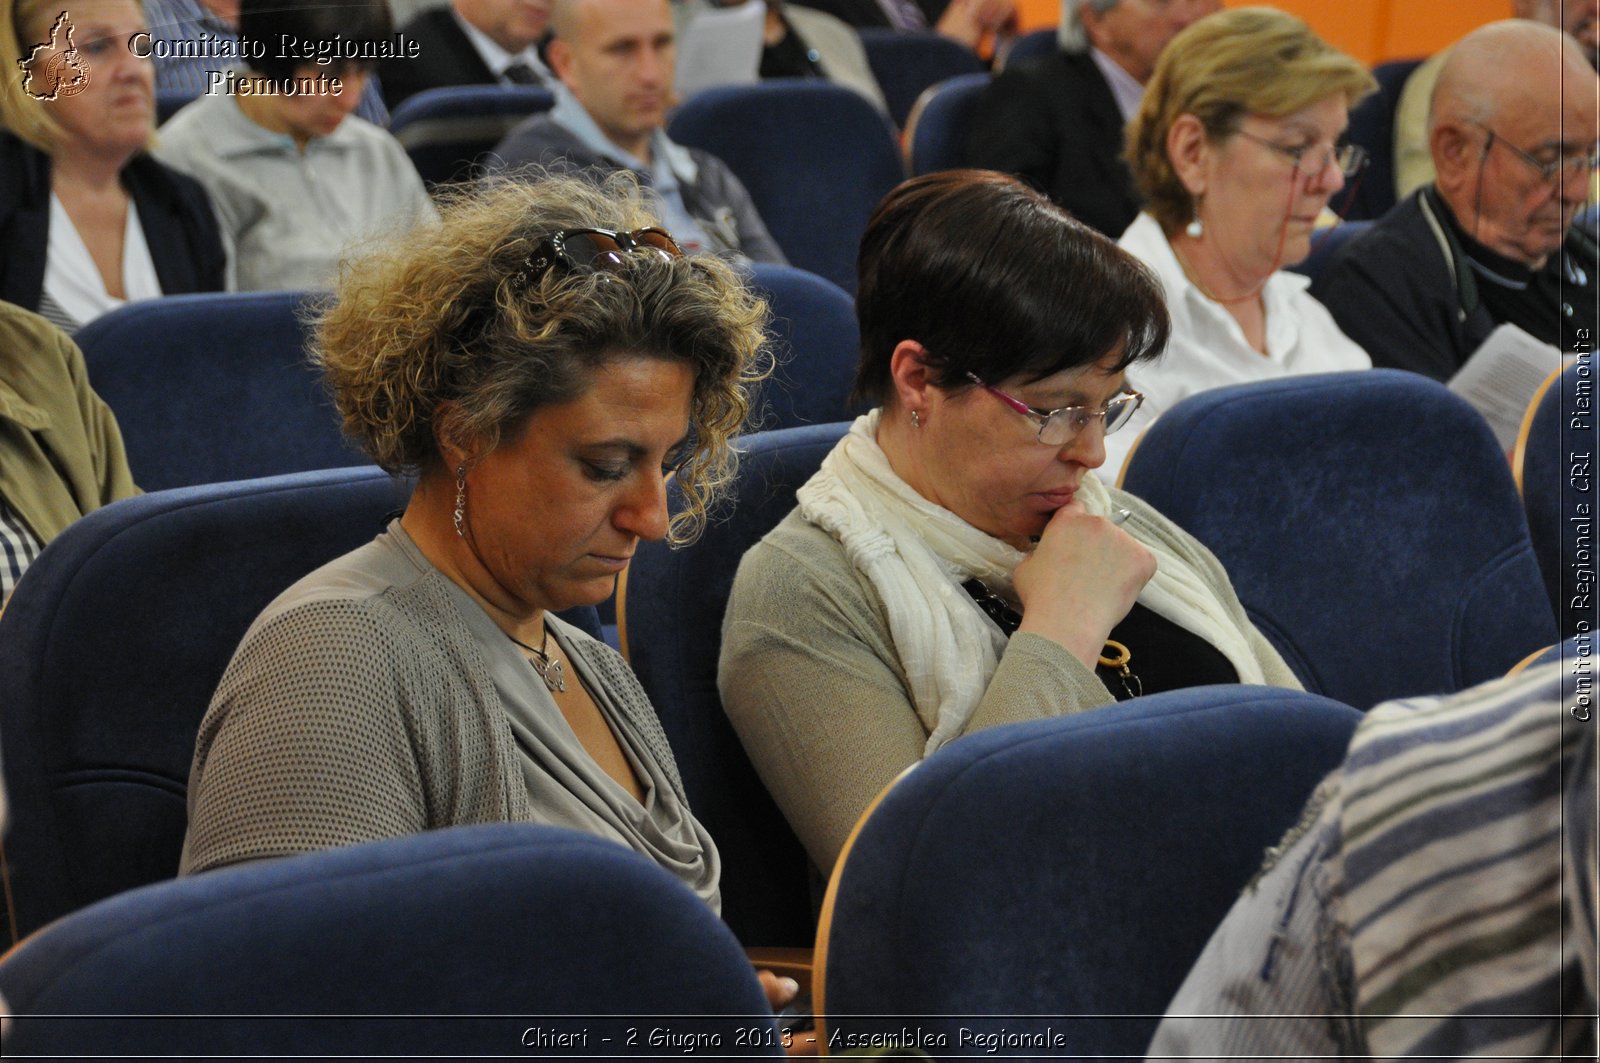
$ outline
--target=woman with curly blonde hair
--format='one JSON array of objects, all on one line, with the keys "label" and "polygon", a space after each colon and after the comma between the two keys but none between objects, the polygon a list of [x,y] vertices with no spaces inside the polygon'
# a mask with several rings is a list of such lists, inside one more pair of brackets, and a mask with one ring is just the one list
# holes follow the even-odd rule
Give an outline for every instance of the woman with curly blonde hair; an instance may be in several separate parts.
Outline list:
[{"label": "woman with curly blonde hair", "polygon": [[[564,826],[613,839],[656,861],[717,907],[719,863],[715,846],[689,811],[669,747],[643,690],[619,655],[552,614],[605,599],[641,539],[692,538],[733,460],[728,442],[747,414],[749,385],[760,377],[767,310],[716,257],[685,258],[644,209],[637,184],[615,179],[602,188],[576,180],[507,183],[465,194],[443,207],[441,224],[414,229],[346,267],[318,327],[318,351],[346,429],[384,469],[418,476],[408,507],[377,539],[305,577],[268,606],[244,637],[202,722],[191,772],[183,873],[473,822],[528,821]],[[691,504],[669,519],[665,480],[674,473]]]}]

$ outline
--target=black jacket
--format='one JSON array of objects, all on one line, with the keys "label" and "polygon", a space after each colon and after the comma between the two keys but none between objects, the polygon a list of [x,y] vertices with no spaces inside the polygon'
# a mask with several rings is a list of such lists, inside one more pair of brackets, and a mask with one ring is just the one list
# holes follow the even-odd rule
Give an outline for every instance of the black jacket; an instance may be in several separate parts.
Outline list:
[{"label": "black jacket", "polygon": [[[200,183],[141,152],[125,166],[120,177],[134,204],[163,294],[174,294],[223,290],[227,259],[209,199]],[[51,157],[7,131],[0,131],[0,298],[37,312],[43,289],[49,233]]]},{"label": "black jacket", "polygon": [[[1497,326],[1479,295],[1479,283],[1431,185],[1412,194],[1379,219],[1368,232],[1349,241],[1336,252],[1310,290],[1328,308],[1343,332],[1369,352],[1375,366],[1407,369],[1447,382]],[[1575,226],[1566,234],[1565,251],[1592,279],[1600,269],[1594,243]],[[1552,319],[1559,317],[1559,308],[1551,306]]]},{"label": "black jacket", "polygon": [[1121,157],[1124,144],[1124,124],[1111,90],[1090,54],[1055,53],[1021,61],[1006,68],[985,89],[970,127],[967,149],[971,165],[1014,174],[1040,190],[1079,219],[1116,240],[1136,216],[1141,206],[1129,169]]},{"label": "black jacket", "polygon": [[385,100],[391,111],[405,98],[428,89],[460,85],[496,84],[500,81],[489,68],[459,25],[449,7],[425,10],[400,28],[399,32],[418,43],[419,53],[415,59],[399,57],[381,62],[379,69]]},{"label": "black jacket", "polygon": [[[887,15],[877,0],[791,0],[795,4],[826,12],[857,28],[870,27],[890,28],[891,24]],[[949,6],[950,0],[915,0],[922,10],[930,30]]]}]

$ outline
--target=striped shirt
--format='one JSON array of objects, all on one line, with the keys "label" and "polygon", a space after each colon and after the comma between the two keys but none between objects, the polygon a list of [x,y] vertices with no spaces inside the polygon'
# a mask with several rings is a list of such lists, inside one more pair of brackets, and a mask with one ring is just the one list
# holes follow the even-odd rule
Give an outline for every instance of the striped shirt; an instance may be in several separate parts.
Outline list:
[{"label": "striped shirt", "polygon": [[12,510],[4,499],[0,497],[0,602],[4,602],[25,570],[39,554],[42,545],[19,515]]},{"label": "striped shirt", "polygon": [[1582,655],[1449,697],[1392,702],[1372,710],[1356,731],[1344,766],[1323,783],[1298,827],[1224,920],[1177,995],[1151,1046],[1150,1058],[1227,1058],[1252,1055],[1527,1059],[1562,1054],[1595,1057],[1595,775],[1594,665],[1592,642]]}]

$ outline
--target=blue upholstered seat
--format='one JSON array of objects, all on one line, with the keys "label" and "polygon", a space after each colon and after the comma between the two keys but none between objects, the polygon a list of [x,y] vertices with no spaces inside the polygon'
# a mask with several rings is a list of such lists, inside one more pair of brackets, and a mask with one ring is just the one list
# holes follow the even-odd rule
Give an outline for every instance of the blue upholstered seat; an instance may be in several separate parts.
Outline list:
[{"label": "blue upholstered seat", "polygon": [[196,98],[192,93],[186,91],[177,92],[169,91],[158,91],[155,95],[156,119],[158,127],[173,116],[176,112]]},{"label": "blue upholstered seat", "polygon": [[999,64],[1001,68],[1031,57],[1053,54],[1059,47],[1057,27],[1049,27],[1028,32],[1016,38],[1009,47],[1003,50]]},{"label": "blue upholstered seat", "polygon": [[1600,595],[1596,594],[1595,531],[1600,515],[1596,486],[1596,453],[1600,438],[1596,415],[1596,369],[1593,356],[1569,363],[1561,373],[1551,376],[1529,407],[1513,458],[1514,470],[1523,500],[1535,554],[1562,639],[1595,630],[1600,616]]},{"label": "blue upholstered seat", "polygon": [[770,264],[755,264],[752,268],[752,283],[770,303],[777,364],[772,376],[762,384],[752,419],[754,427],[763,430],[837,422],[864,410],[849,400],[859,353],[859,331],[852,297],[836,285],[818,276],[796,268]]},{"label": "blue upholstered seat", "polygon": [[307,334],[302,317],[311,295],[291,292],[180,295],[130,303],[96,319],[77,333],[93,386],[117,416],[136,483],[151,490],[361,464],[368,460],[343,437],[339,417],[306,355]]},{"label": "blue upholstered seat", "polygon": [[1315,282],[1332,257],[1347,241],[1361,235],[1371,228],[1373,221],[1350,221],[1331,227],[1314,230],[1311,239],[1311,251],[1303,261],[1288,267],[1291,271],[1307,276]]},{"label": "blue upholstered seat", "polygon": [[[1160,1015],[1217,924],[1273,846],[1296,820],[1318,781],[1340,762],[1359,713],[1319,696],[1266,687],[1214,686],[1173,691],[1094,711],[981,731],[949,744],[898,780],[869,812],[835,870],[817,946],[822,1010],[827,1036],[862,1038],[908,1030],[947,1041],[921,1045],[935,1055],[978,1057],[992,1051],[1015,1058],[1141,1057]],[[978,1036],[1055,1034],[1063,1040],[996,1046],[958,1041],[963,1027]]]},{"label": "blue upholstered seat", "polygon": [[1280,650],[1307,688],[1363,708],[1393,697],[1453,692],[1499,676],[1527,654],[1556,640],[1556,630],[1506,459],[1483,417],[1442,385],[1418,375],[1392,369],[1305,376],[1206,391],[1188,398],[1152,423],[1133,452],[1122,486],[1153,504],[1218,555],[1256,627]]},{"label": "blue upholstered seat", "polygon": [[403,100],[390,116],[389,131],[400,141],[424,181],[431,185],[474,178],[481,172],[485,158],[518,123],[532,115],[548,111],[554,104],[554,95],[549,89],[530,85],[460,85],[425,90]]},{"label": "blue upholstered seat", "polygon": [[915,176],[968,165],[966,146],[969,126],[976,114],[978,101],[991,78],[986,74],[970,74],[951,78],[933,85],[919,98],[908,119],[907,130],[911,174]]},{"label": "blue upholstered seat", "polygon": [[859,31],[869,64],[889,106],[889,117],[898,126],[904,126],[915,102],[926,89],[938,82],[963,75],[987,74],[986,64],[970,47],[933,31],[909,32],[891,28],[867,27]]},{"label": "blue upholstered seat", "polygon": [[[748,1056],[780,1055],[760,986],[734,938],[706,906],[670,874],[618,844],[560,828],[501,824],[458,828],[207,873],[126,893],[69,916],[31,938],[0,963],[0,989],[19,1016],[5,1038],[7,1055],[322,1056],[622,1055],[630,1027],[644,1047],[653,1028],[680,1038],[715,1033],[730,1052],[742,1029]],[[688,1055],[681,1042],[651,1053],[664,1058]],[[588,1030],[586,1042],[555,1040]]]},{"label": "blue upholstered seat", "polygon": [[[267,603],[304,574],[373,538],[405,503],[405,489],[375,467],[323,471],[154,493],[122,501],[88,515],[50,543],[20,581],[0,619],[0,753],[11,804],[11,827],[3,842],[14,938],[98,899],[175,875],[186,821],[186,788],[197,728],[222,672],[249,624]],[[595,634],[600,626],[592,608],[565,614]]]},{"label": "blue upholstered seat", "polygon": [[742,555],[793,508],[796,489],[808,479],[847,427],[837,423],[767,432],[746,437],[731,512],[711,524],[696,544],[674,552],[661,543],[641,543],[626,576],[620,612],[624,647],[662,722],[677,759],[692,809],[714,838],[723,856],[723,915],[742,941],[751,946],[805,946],[812,940],[809,860],[753,769],[722,710],[717,684],[720,631],[733,578]]},{"label": "blue upholstered seat", "polygon": [[1357,104],[1349,114],[1348,140],[1367,149],[1369,162],[1353,195],[1346,217],[1350,219],[1377,219],[1396,203],[1394,157],[1394,118],[1405,82],[1421,63],[1420,58],[1379,63],[1371,69],[1379,90]]},{"label": "blue upholstered seat", "polygon": [[884,116],[855,91],[823,81],[779,80],[704,90],[682,104],[670,122],[669,133],[677,142],[709,151],[726,162],[747,189],[762,218],[791,264],[818,274],[854,294],[857,245],[872,209],[905,176],[893,132]]}]

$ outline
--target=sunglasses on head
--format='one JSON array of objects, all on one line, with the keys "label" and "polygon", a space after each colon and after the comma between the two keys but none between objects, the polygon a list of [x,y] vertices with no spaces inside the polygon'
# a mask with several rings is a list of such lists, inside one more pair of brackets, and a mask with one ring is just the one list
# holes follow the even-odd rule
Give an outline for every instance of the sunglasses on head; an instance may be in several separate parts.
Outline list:
[{"label": "sunglasses on head", "polygon": [[580,268],[596,271],[619,272],[627,262],[626,256],[633,253],[655,254],[664,259],[682,257],[683,252],[671,235],[661,228],[649,227],[626,232],[592,228],[581,228],[561,230],[542,237],[526,260],[523,273],[529,285],[536,283],[558,263],[569,269]]}]

